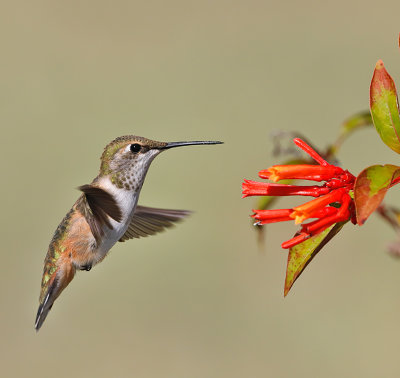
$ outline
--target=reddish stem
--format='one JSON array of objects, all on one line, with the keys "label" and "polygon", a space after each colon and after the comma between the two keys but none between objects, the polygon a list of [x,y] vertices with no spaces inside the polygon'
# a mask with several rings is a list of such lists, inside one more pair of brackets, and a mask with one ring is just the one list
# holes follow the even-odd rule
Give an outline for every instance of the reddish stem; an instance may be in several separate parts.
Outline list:
[{"label": "reddish stem", "polygon": [[391,185],[389,186],[391,187],[395,186],[395,185],[400,183],[400,176],[398,177],[392,181]]}]

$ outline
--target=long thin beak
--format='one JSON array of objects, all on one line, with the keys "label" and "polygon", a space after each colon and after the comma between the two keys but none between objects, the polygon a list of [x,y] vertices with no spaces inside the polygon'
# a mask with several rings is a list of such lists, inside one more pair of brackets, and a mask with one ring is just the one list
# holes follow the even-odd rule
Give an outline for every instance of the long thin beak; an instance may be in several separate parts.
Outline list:
[{"label": "long thin beak", "polygon": [[223,144],[223,142],[219,141],[186,141],[184,142],[170,142],[165,145],[165,146],[160,148],[161,150],[166,149],[184,146],[197,145],[206,145]]}]

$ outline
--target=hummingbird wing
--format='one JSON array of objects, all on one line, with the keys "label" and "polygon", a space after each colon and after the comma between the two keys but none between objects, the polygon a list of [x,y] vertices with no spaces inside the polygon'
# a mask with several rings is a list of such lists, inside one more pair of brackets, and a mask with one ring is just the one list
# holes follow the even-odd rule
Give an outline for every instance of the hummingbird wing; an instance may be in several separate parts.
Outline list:
[{"label": "hummingbird wing", "polygon": [[185,210],[174,210],[154,208],[141,206],[137,206],[132,219],[125,234],[124,234],[119,241],[123,242],[130,239],[144,237],[158,233],[174,225],[174,223],[178,222],[188,216],[192,212]]},{"label": "hummingbird wing", "polygon": [[113,228],[107,216],[108,216],[120,223],[122,219],[122,213],[114,197],[109,193],[101,188],[91,185],[83,185],[77,188],[84,193],[83,201],[80,205],[79,209],[85,217],[90,227],[91,231],[97,242],[98,242],[104,234],[103,227],[105,225],[112,230]]}]

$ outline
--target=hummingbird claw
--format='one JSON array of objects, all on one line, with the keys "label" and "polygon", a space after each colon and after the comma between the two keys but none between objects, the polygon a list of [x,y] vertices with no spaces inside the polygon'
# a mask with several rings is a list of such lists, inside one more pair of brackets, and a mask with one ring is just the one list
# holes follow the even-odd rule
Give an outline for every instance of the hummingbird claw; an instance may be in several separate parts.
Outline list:
[{"label": "hummingbird claw", "polygon": [[92,267],[92,264],[88,264],[80,266],[80,270],[90,271]]}]

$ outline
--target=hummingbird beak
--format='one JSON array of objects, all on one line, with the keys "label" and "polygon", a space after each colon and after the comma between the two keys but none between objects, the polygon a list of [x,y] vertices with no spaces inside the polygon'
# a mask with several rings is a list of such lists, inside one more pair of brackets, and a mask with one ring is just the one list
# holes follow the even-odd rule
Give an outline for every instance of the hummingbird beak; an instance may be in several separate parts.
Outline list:
[{"label": "hummingbird beak", "polygon": [[168,143],[164,146],[160,148],[162,150],[167,149],[184,146],[197,145],[208,145],[219,144],[223,144],[223,142],[219,141],[187,141],[183,142],[170,142]]}]

